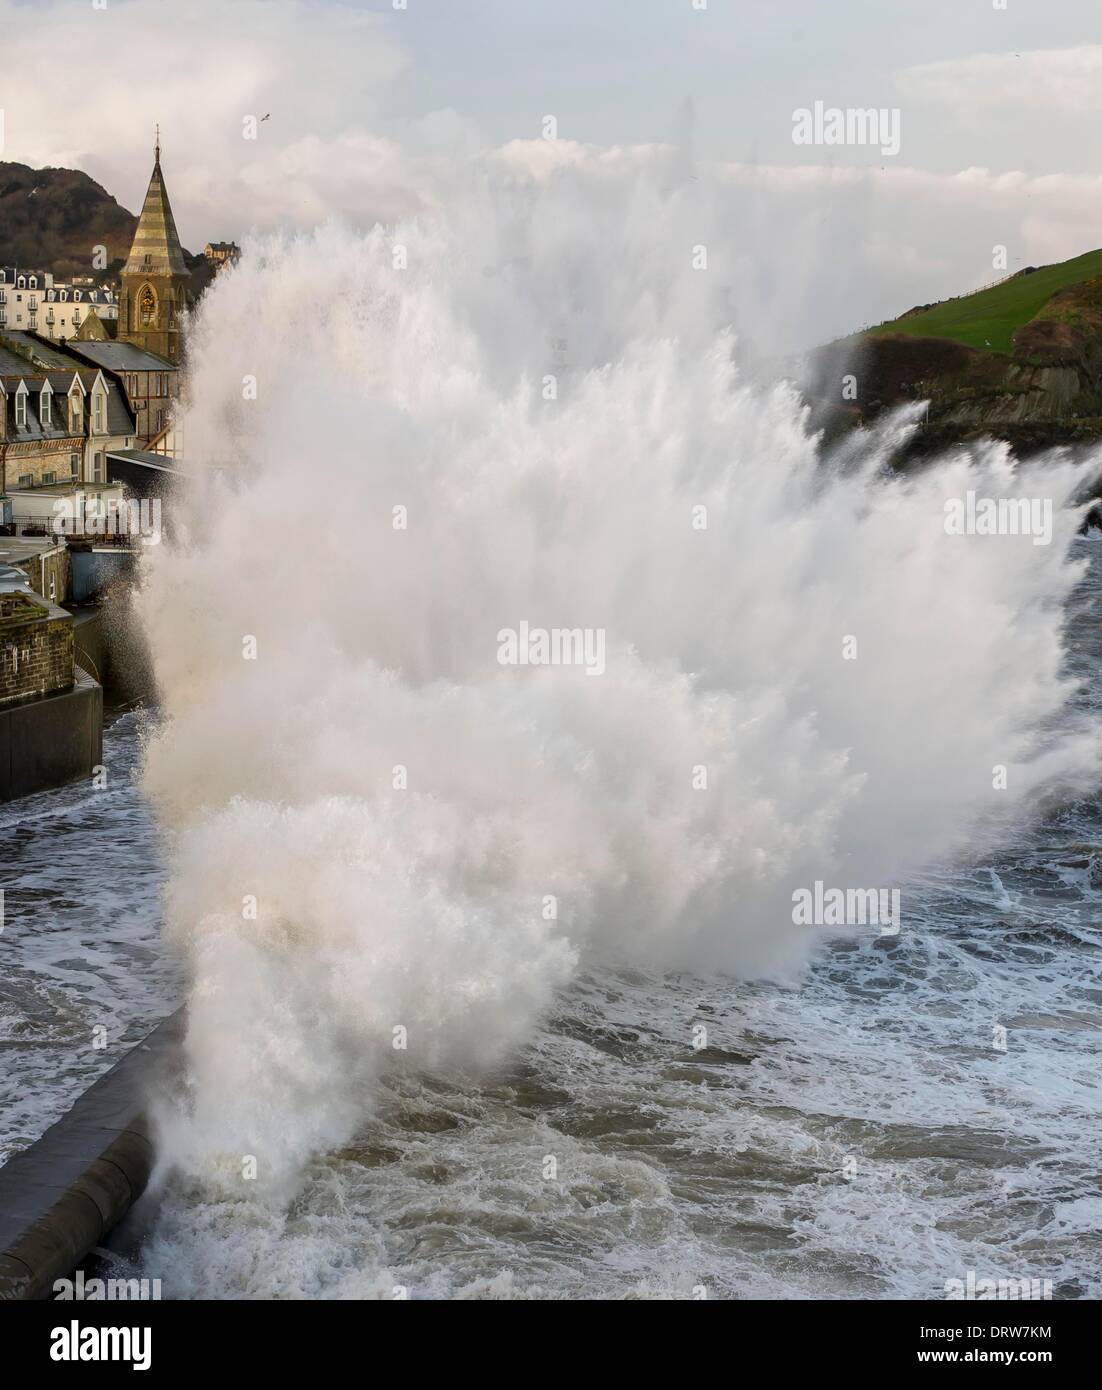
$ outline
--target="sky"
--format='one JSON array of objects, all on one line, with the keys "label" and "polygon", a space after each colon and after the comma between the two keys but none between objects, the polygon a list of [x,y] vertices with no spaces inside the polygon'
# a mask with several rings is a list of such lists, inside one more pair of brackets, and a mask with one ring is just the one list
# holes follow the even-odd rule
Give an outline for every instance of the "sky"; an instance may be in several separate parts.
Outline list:
[{"label": "sky", "polygon": [[[333,215],[362,226],[444,208],[482,168],[502,166],[541,179],[571,167],[635,169],[663,146],[679,148],[693,179],[754,191],[756,218],[767,226],[803,225],[810,231],[801,259],[815,268],[805,321],[811,337],[839,333],[998,278],[993,248],[1005,245],[1009,270],[1065,258],[1102,244],[1102,175],[1097,164],[1102,103],[1102,16],[1094,0],[565,0],[266,0],[0,0],[0,37],[8,54],[50,54],[49,62],[9,61],[0,70],[4,160],[82,168],[136,212],[148,181],[155,121],[161,124],[164,168],[181,237],[188,248],[280,227],[307,228]],[[796,145],[793,112],[823,106],[898,111],[899,152],[861,146]],[[848,287],[844,302],[825,291],[841,257]],[[770,240],[757,226],[747,250],[767,258]],[[556,121],[555,149],[543,138],[548,115]],[[244,138],[248,116],[257,118],[257,139]]]}]

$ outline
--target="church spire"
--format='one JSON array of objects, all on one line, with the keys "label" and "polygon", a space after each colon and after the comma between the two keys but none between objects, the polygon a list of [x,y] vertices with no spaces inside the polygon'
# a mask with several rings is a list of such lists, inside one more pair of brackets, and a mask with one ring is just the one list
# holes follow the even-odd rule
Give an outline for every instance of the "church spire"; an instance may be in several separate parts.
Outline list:
[{"label": "church spire", "polygon": [[183,320],[190,302],[190,277],[169,201],[160,161],[161,149],[160,132],[158,124],[155,129],[154,166],[130,251],[121,273],[117,335],[119,341],[128,342],[174,362],[181,356]]},{"label": "church spire", "polygon": [[155,138],[155,163],[129,256],[122,274],[143,275],[188,275],[160,164],[160,138],[158,125]]}]

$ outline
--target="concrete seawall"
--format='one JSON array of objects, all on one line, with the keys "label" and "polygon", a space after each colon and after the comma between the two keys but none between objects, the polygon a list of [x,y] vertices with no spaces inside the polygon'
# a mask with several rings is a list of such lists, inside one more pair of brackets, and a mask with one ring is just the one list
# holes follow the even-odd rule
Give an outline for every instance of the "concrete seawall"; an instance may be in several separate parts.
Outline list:
[{"label": "concrete seawall", "polygon": [[75,667],[73,688],[0,709],[0,801],[6,801],[91,776],[94,768],[102,762],[103,687],[79,667]]},{"label": "concrete seawall", "polygon": [[184,1012],[181,1008],[98,1080],[41,1139],[0,1167],[0,1300],[49,1298],[56,1280],[67,1276],[125,1215],[146,1187],[155,1156],[144,1111],[150,1091],[167,1083],[183,1033]]}]

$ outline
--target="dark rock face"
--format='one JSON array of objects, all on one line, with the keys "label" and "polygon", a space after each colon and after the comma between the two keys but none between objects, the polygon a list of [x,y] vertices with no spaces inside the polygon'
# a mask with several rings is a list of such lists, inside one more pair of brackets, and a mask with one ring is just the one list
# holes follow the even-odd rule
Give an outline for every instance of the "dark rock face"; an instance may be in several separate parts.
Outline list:
[{"label": "dark rock face", "polygon": [[929,400],[929,423],[955,424],[968,431],[1010,424],[1034,424],[1102,417],[1102,379],[1099,372],[1102,340],[1057,323],[1030,326],[1021,352],[1016,345],[1014,356],[983,352],[952,340],[886,335],[869,340],[858,376],[858,401],[869,415],[881,408],[910,401]]}]

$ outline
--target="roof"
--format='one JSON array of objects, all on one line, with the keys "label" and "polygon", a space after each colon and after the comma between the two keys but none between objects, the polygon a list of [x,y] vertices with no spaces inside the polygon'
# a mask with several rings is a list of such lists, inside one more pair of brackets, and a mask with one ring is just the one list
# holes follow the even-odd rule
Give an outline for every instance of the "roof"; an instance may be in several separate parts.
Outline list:
[{"label": "roof", "polygon": [[[73,373],[58,373],[36,376],[28,374],[17,379],[9,376],[3,381],[7,396],[0,404],[6,411],[5,441],[9,443],[44,441],[62,442],[77,437],[69,430],[69,412],[65,397],[73,381]],[[41,395],[44,383],[48,380],[56,399],[51,405],[49,423],[43,423],[41,416]],[[15,405],[21,380],[26,389],[27,401],[22,425],[17,425]]]},{"label": "roof", "polygon": [[97,313],[89,313],[84,316],[77,331],[69,341],[103,341],[114,340],[114,336],[117,329],[117,318],[109,319]]},{"label": "roof", "polygon": [[57,537],[34,538],[30,537],[12,537],[0,536],[0,564],[17,566],[29,561],[33,562],[41,555],[58,549]]},{"label": "roof", "polygon": [[[3,339],[24,349],[33,362],[9,352],[8,359],[17,361],[20,365],[10,368],[4,367],[0,370],[26,374],[42,371],[42,367],[75,370],[86,370],[86,364],[69,353],[58,344],[49,343],[21,330],[0,330]],[[4,343],[0,340],[0,352],[4,351]]]},{"label": "roof", "polygon": [[29,576],[21,569],[5,564],[0,563],[0,591],[25,590],[30,588]]},{"label": "roof", "polygon": [[33,363],[8,347],[0,339],[0,376],[19,375],[28,375],[33,374],[38,370]]},{"label": "roof", "polygon": [[164,182],[158,154],[155,163],[132,246],[122,274],[139,276],[143,274],[187,276],[188,272]]},{"label": "roof", "polygon": [[39,282],[36,288],[41,289],[46,285],[46,272],[38,270],[9,266],[0,266],[0,284],[6,288],[17,287],[18,276],[22,275],[28,278],[35,277]]},{"label": "roof", "polygon": [[[72,360],[57,370],[36,369],[21,359],[15,358],[20,365],[12,371],[5,370],[2,359],[3,348],[0,344],[0,383],[5,393],[0,395],[0,410],[7,410],[6,442],[70,439],[74,437],[69,430],[68,409],[63,400],[72,386],[74,377],[78,378],[87,396],[98,379],[103,381],[107,393],[106,435],[116,437],[135,436],[136,424],[123,390],[113,378],[102,376],[100,370]],[[15,424],[15,398],[22,381],[29,397],[25,424],[20,427]],[[49,424],[43,424],[41,418],[41,392],[47,381],[57,401],[51,407]]]},{"label": "roof", "polygon": [[164,472],[180,476],[188,476],[188,470],[183,460],[136,449],[114,449],[106,451],[107,460],[117,460],[137,464]]},{"label": "roof", "polygon": [[0,373],[0,384],[9,394],[18,389],[21,381],[28,391],[37,395],[47,381],[54,393],[67,394],[76,378],[87,394],[101,374],[98,370],[80,365],[45,371],[26,366],[21,371]]},{"label": "roof", "polygon": [[75,378],[79,379],[86,395],[94,382],[95,374],[87,370],[62,369],[45,373],[39,377],[24,377],[28,390],[36,394],[40,393],[48,381],[53,394],[67,394],[72,387]]},{"label": "roof", "polygon": [[178,371],[177,365],[158,355],[128,342],[114,341],[80,340],[79,354],[110,370],[121,371]]},{"label": "roof", "polygon": [[[111,305],[117,303],[114,291],[107,287],[87,286],[55,285],[43,291],[47,303],[66,303],[82,305],[96,304],[103,305]],[[64,301],[60,298],[63,294],[67,297]]]},{"label": "roof", "polygon": [[127,401],[124,391],[110,378],[104,377],[108,392],[107,426],[109,435],[134,437],[136,431],[136,421]]}]

